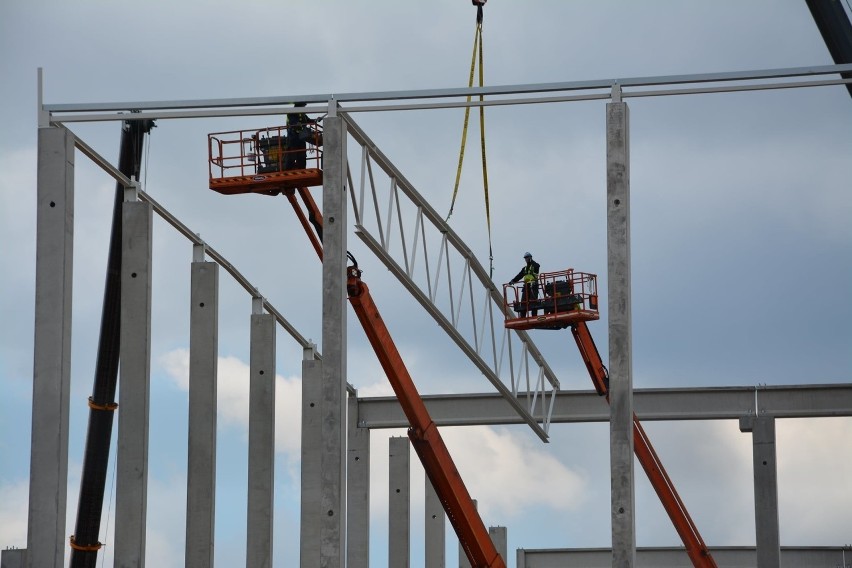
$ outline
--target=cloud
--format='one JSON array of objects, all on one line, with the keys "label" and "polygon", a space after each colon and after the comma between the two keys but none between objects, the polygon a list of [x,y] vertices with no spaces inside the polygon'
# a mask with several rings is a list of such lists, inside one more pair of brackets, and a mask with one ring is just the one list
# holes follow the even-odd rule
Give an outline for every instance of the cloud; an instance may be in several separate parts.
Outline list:
[{"label": "cloud", "polygon": [[[220,426],[233,427],[243,430],[245,437],[248,433],[249,405],[249,365],[234,356],[219,357],[217,376],[218,398],[217,412],[221,422]],[[276,374],[276,404],[275,429],[276,451],[288,454],[291,460],[300,460],[301,406],[301,379],[297,377],[286,378]],[[175,386],[181,390],[189,392],[189,349],[176,349],[166,353],[159,358],[160,363]]]},{"label": "cloud", "polygon": [[849,511],[852,506],[852,418],[821,418],[780,420],[776,422],[776,434],[781,544],[817,546],[835,546],[848,543],[852,532],[852,522],[849,517]]},{"label": "cloud", "polygon": [[0,482],[0,502],[2,506],[0,510],[0,533],[3,537],[2,547],[14,546],[18,548],[26,548],[27,536],[28,493],[29,482],[28,478]]},{"label": "cloud", "polygon": [[[487,524],[509,524],[531,508],[550,514],[579,510],[585,502],[584,495],[590,482],[583,470],[566,466],[540,446],[535,446],[526,435],[512,432],[504,428],[476,427],[441,428],[440,432],[469,493],[478,502],[478,509]],[[392,436],[407,436],[403,430],[373,432],[371,439],[371,495],[373,511],[382,519],[386,519],[387,509],[388,463],[387,439]],[[420,472],[422,466],[412,449],[411,468]],[[411,494],[419,494],[420,488],[415,488]]]}]

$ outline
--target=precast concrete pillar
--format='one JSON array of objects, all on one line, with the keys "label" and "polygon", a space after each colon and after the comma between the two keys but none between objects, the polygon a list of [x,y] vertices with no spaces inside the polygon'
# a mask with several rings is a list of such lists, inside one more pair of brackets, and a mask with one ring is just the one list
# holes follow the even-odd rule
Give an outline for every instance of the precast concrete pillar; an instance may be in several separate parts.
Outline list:
[{"label": "precast concrete pillar", "polygon": [[191,265],[190,300],[190,341],[188,427],[187,495],[185,562],[186,568],[209,568],[213,566],[214,545],[216,474],[217,380],[218,350],[218,263],[204,261],[203,245],[194,245],[194,261]]},{"label": "precast concrete pillar", "polygon": [[36,257],[33,390],[27,543],[29,548],[29,561],[32,566],[63,568],[66,543],[66,524],[70,391],[74,207],[74,136],[65,128],[46,127],[38,129]]},{"label": "precast concrete pillar", "polygon": [[346,276],[347,252],[346,145],[346,124],[337,114],[337,101],[330,101],[327,116],[324,121],[323,146],[323,258],[322,282],[323,304],[322,341],[323,362],[322,366],[321,447],[321,512],[320,555],[322,568],[344,568],[346,535],[346,417],[347,383],[346,360],[346,317],[347,313]]},{"label": "precast concrete pillar", "polygon": [[389,524],[388,545],[388,559],[390,567],[407,568],[410,564],[410,445],[408,437],[390,437],[389,442],[389,487],[388,502],[389,506],[388,515]]},{"label": "precast concrete pillar", "polygon": [[613,87],[613,102],[608,104],[606,110],[607,186],[607,266],[609,333],[609,363],[611,416],[610,423],[611,500],[613,568],[630,568],[635,566],[635,520],[632,363],[631,277],[630,220],[629,119],[628,105],[620,100],[620,86]]},{"label": "precast concrete pillar", "polygon": [[425,528],[425,568],[445,568],[446,564],[446,514],[429,476],[425,474],[425,505],[424,512],[425,518],[424,522]]},{"label": "precast concrete pillar", "polygon": [[148,457],[150,405],[151,303],[152,262],[152,205],[137,200],[136,189],[125,190],[126,199],[123,205],[120,328],[120,358],[115,527],[114,564],[116,568],[142,568],[145,564],[147,510]]},{"label": "precast concrete pillar", "polygon": [[775,424],[775,419],[771,416],[748,416],[740,419],[740,431],[752,433],[755,507],[756,542],[757,564],[758,568],[776,567],[781,565],[777,470]]},{"label": "precast concrete pillar", "polygon": [[348,484],[347,495],[347,538],[347,566],[369,566],[369,542],[370,532],[369,528],[370,476],[370,430],[358,426],[358,396],[350,395],[348,401],[348,423],[347,480]]},{"label": "precast concrete pillar", "polygon": [[254,312],[251,316],[249,402],[248,496],[247,517],[247,568],[271,568],[273,559],[274,466],[275,450],[275,316],[262,313],[262,298],[254,298]]}]

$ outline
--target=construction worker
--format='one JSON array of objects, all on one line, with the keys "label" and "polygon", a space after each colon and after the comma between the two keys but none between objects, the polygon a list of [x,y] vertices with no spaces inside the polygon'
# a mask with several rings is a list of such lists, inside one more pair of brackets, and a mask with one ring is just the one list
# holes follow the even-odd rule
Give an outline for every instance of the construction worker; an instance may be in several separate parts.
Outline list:
[{"label": "construction worker", "polygon": [[526,314],[529,309],[529,302],[533,300],[532,316],[536,316],[538,311],[537,303],[534,301],[538,299],[538,290],[539,286],[538,281],[540,267],[539,263],[534,261],[530,252],[525,252],[524,257],[526,264],[510,282],[510,284],[514,284],[520,281],[524,283],[520,307],[522,308],[518,312],[520,317],[526,317]]},{"label": "construction worker", "polygon": [[[318,146],[322,144],[318,137],[315,139],[313,130],[308,126],[317,122],[308,117],[305,113],[300,112],[298,113],[288,114],[285,165],[285,170],[296,169],[306,169],[306,142],[310,141]],[[305,107],[305,102],[294,103],[294,107]]]}]

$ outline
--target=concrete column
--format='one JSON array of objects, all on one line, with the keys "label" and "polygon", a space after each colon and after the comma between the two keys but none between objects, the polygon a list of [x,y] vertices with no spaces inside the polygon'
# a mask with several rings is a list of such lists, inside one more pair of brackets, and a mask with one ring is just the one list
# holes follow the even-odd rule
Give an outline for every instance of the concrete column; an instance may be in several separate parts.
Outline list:
[{"label": "concrete column", "polygon": [[320,568],[321,482],[321,433],[322,363],[314,358],[314,349],[305,350],[302,366],[302,420],[301,443],[301,499],[300,542],[300,568]]},{"label": "concrete column", "polygon": [[38,129],[36,271],[33,386],[28,522],[29,560],[32,566],[63,568],[66,543],[66,524],[70,389],[74,191],[74,137],[67,129],[51,127]]},{"label": "concrete column", "polygon": [[446,564],[446,514],[428,475],[425,475],[425,507],[424,511],[425,517],[425,568],[445,568]]},{"label": "concrete column", "polygon": [[217,382],[218,344],[218,264],[211,262],[203,262],[203,247],[196,245],[196,254],[202,255],[191,266],[190,347],[189,378],[187,498],[185,563],[187,568],[209,568],[213,566],[216,471]]},{"label": "concrete column", "polygon": [[501,556],[506,564],[508,565],[508,559],[507,554],[508,548],[507,531],[506,527],[499,526],[495,527],[489,527],[489,535],[498,552]]},{"label": "concrete column", "polygon": [[[458,544],[458,562],[459,568],[472,568],[468,558],[460,542]],[[474,506],[478,508],[478,504],[477,500],[474,500]]]},{"label": "concrete column", "polygon": [[358,426],[358,398],[353,395],[348,398],[348,428],[347,513],[348,538],[347,549],[347,566],[369,566],[369,547],[370,459],[370,430]]},{"label": "concrete column", "polygon": [[770,416],[749,416],[740,419],[740,431],[751,432],[753,439],[753,456],[756,538],[757,568],[777,567],[781,565],[780,550],[780,534],[778,500],[777,466],[775,436],[775,418]]},{"label": "concrete column", "polygon": [[346,249],[347,206],[345,181],[346,159],[346,130],[344,121],[336,115],[336,102],[330,101],[329,114],[324,120],[323,179],[323,268],[322,275],[323,297],[322,347],[323,354],[322,377],[322,398],[321,523],[320,546],[321,564],[322,568],[341,568],[345,567],[346,517],[346,366]]},{"label": "concrete column", "polygon": [[251,317],[249,428],[247,533],[247,568],[271,568],[273,557],[274,462],[275,442],[275,320],[274,315],[261,313],[260,298],[255,298],[255,312]]},{"label": "concrete column", "polygon": [[152,208],[150,204],[136,201],[135,193],[129,190],[123,208],[121,285],[120,374],[119,391],[114,563],[117,568],[141,568],[145,565],[149,421],[151,326],[151,304]]},{"label": "concrete column", "polygon": [[607,105],[606,133],[607,137],[607,246],[608,262],[609,364],[611,413],[610,430],[611,486],[613,566],[619,568],[635,567],[635,516],[632,369],[631,276],[629,162],[629,114],[627,104],[620,101],[620,90],[617,85],[613,90],[613,102]]},{"label": "concrete column", "polygon": [[388,513],[389,525],[389,545],[388,562],[390,568],[401,568],[410,566],[410,446],[408,437],[390,437],[389,442],[389,509]]}]

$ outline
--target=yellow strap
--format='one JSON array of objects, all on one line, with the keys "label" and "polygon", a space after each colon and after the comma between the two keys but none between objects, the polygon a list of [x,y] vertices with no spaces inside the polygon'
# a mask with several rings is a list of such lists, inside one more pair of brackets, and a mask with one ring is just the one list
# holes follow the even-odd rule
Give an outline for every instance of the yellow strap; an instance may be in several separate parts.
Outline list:
[{"label": "yellow strap", "polygon": [[[469,120],[470,108],[468,105],[465,109],[465,113],[458,166],[450,208],[446,221],[448,221],[453,211],[460,182],[466,142]],[[470,69],[468,86],[470,89],[473,85],[477,51],[481,30],[481,25],[478,21],[476,25],[471,65]],[[471,98],[469,95],[466,102],[470,102]]]},{"label": "yellow strap", "polygon": [[[481,147],[484,190],[484,196],[487,222],[489,246],[489,258],[490,270],[489,277],[493,276],[493,254],[491,237],[490,208],[488,190],[487,162],[486,157],[485,132],[485,123],[484,106],[479,106],[480,119]],[[479,28],[479,86],[483,88],[484,84],[483,40],[482,35],[482,27],[480,21]],[[480,102],[484,100],[483,94],[479,96]]]},{"label": "yellow strap", "polygon": [[[488,191],[487,162],[486,157],[484,106],[479,106],[480,126],[480,143],[481,149],[485,204],[489,245],[490,276],[493,275],[493,252],[491,235],[490,212],[490,205]],[[484,56],[482,30],[482,22],[478,19],[476,25],[473,50],[468,87],[472,88],[478,53],[479,67],[479,86],[484,87]],[[469,121],[470,108],[468,105],[465,109],[465,114],[459,158],[453,194],[450,209],[446,220],[449,221],[453,211],[460,182],[465,150]],[[479,95],[480,102],[484,101],[484,95]],[[471,100],[471,96],[467,96],[467,103]]]}]

